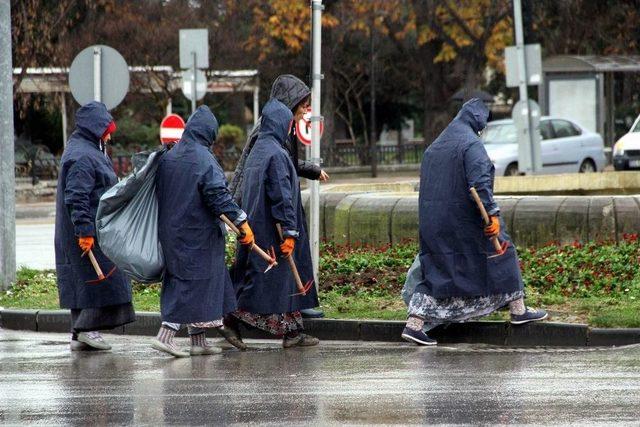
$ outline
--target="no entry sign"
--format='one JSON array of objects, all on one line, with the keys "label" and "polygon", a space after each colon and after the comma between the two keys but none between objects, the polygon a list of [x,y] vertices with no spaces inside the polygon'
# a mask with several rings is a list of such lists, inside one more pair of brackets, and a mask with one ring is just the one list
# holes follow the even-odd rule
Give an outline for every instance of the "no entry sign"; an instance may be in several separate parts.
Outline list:
[{"label": "no entry sign", "polygon": [[[297,137],[302,144],[307,145],[311,145],[311,111],[310,108],[296,124],[296,133]],[[324,124],[321,120],[320,125],[320,136],[322,136],[324,128]]]},{"label": "no entry sign", "polygon": [[160,139],[162,144],[173,143],[179,141],[183,133],[185,126],[185,122],[179,115],[175,114],[168,114],[162,121],[160,125]]}]

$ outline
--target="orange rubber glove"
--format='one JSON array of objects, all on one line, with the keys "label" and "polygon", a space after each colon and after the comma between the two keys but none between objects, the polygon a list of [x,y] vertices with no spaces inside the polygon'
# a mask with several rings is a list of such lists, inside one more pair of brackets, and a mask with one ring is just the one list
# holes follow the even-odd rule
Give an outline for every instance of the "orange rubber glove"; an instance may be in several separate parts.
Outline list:
[{"label": "orange rubber glove", "polygon": [[295,247],[295,239],[292,237],[286,237],[284,241],[280,246],[281,251],[284,257],[288,257],[292,254]]},{"label": "orange rubber glove", "polygon": [[489,225],[485,226],[484,231],[486,236],[491,237],[497,236],[499,234],[500,230],[500,221],[498,216],[490,216],[489,218],[490,222]]},{"label": "orange rubber glove", "polygon": [[87,252],[93,248],[94,244],[95,244],[94,237],[90,236],[86,236],[88,237],[79,237],[78,239],[78,243],[83,252]]},{"label": "orange rubber glove", "polygon": [[238,241],[243,245],[249,245],[249,246],[254,244],[255,240],[254,234],[247,221],[245,221],[239,228],[241,233],[238,237]]}]

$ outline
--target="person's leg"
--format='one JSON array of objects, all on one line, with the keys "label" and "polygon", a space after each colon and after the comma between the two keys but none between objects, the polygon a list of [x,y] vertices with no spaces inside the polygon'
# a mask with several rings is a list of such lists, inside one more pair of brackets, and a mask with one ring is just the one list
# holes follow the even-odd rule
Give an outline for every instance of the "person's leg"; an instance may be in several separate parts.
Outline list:
[{"label": "person's leg", "polygon": [[178,347],[174,341],[175,336],[181,326],[179,323],[162,322],[162,324],[156,337],[152,342],[152,348],[172,355],[175,357],[188,357],[189,353],[184,351]]},{"label": "person's leg", "polygon": [[401,336],[404,339],[419,345],[436,345],[437,341],[429,337],[423,330],[425,325],[424,316],[427,309],[426,297],[423,293],[415,292],[412,297],[409,304],[407,322]]},{"label": "person's leg", "polygon": [[110,350],[111,346],[103,338],[99,331],[90,331],[86,329],[87,325],[94,325],[94,318],[99,309],[71,309],[71,315],[72,333],[71,348],[73,351],[92,350]]},{"label": "person's leg", "polygon": [[191,345],[190,354],[191,356],[202,355],[206,355],[219,354],[222,350],[219,348],[211,345],[207,342],[206,337],[206,329],[202,327],[198,324],[193,324],[188,326],[188,332],[190,337]]},{"label": "person's leg", "polygon": [[71,333],[70,348],[71,351],[85,351],[91,349],[88,345],[83,342],[78,341],[78,333],[75,329],[75,325],[80,313],[81,309],[71,309],[70,312],[71,323],[71,327],[70,331]]},{"label": "person's leg", "polygon": [[283,313],[281,320],[281,324],[283,335],[283,348],[290,348],[295,346],[302,347],[319,345],[319,340],[313,336],[303,333],[304,329],[301,311],[296,311],[289,313]]},{"label": "person's leg", "polygon": [[236,317],[234,313],[226,315],[223,320],[223,326],[216,329],[217,332],[228,342],[235,347],[242,351],[246,350],[248,347],[242,340],[239,325],[240,327],[240,321]]},{"label": "person's leg", "polygon": [[546,319],[548,317],[548,313],[544,310],[540,309],[534,309],[526,307],[524,300],[524,298],[520,298],[509,303],[510,317],[510,323],[515,324],[522,324]]}]

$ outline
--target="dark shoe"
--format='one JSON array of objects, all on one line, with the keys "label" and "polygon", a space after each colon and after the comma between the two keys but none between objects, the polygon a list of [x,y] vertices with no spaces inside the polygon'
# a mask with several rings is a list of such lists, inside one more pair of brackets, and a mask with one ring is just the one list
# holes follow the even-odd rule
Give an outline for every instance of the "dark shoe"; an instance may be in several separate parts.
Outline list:
[{"label": "dark shoe", "polygon": [[324,318],[325,316],[324,312],[318,310],[312,309],[304,309],[300,311],[303,318]]},{"label": "dark shoe", "polygon": [[542,309],[537,309],[527,308],[524,314],[518,315],[511,314],[510,317],[511,318],[510,323],[515,325],[528,323],[531,322],[544,320],[548,317],[548,313]]},{"label": "dark shoe", "polygon": [[242,351],[247,350],[248,346],[243,342],[241,337],[238,332],[238,330],[230,326],[226,325],[215,330],[228,342],[235,347]]},{"label": "dark shoe", "polygon": [[407,341],[415,343],[419,345],[426,346],[437,345],[437,341],[429,337],[422,331],[416,331],[409,328],[405,327],[402,333],[401,337]]},{"label": "dark shoe", "polygon": [[315,346],[319,344],[319,339],[312,336],[301,333],[295,337],[291,338],[285,337],[283,340],[283,348],[290,348],[296,346],[300,347]]}]

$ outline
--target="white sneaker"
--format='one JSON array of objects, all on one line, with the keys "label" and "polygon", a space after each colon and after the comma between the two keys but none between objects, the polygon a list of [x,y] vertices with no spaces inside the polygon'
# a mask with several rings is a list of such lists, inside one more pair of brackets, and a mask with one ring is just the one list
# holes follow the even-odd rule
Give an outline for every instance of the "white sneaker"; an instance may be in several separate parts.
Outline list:
[{"label": "white sneaker", "polygon": [[222,349],[218,347],[209,345],[208,345],[204,347],[198,346],[191,346],[190,351],[190,355],[192,356],[207,355],[211,355],[218,354],[222,353]]},{"label": "white sneaker", "polygon": [[162,342],[155,338],[152,342],[151,347],[157,350],[162,352],[167,353],[175,357],[181,358],[182,357],[189,357],[190,353],[171,345],[166,344]]},{"label": "white sneaker", "polygon": [[90,347],[86,344],[77,340],[71,340],[70,343],[70,350],[73,351],[86,351],[91,350],[91,347]]},{"label": "white sneaker", "polygon": [[84,343],[89,346],[95,349],[102,350],[111,350],[112,347],[104,340],[100,332],[96,331],[91,331],[89,332],[82,332],[78,334],[78,341]]}]

